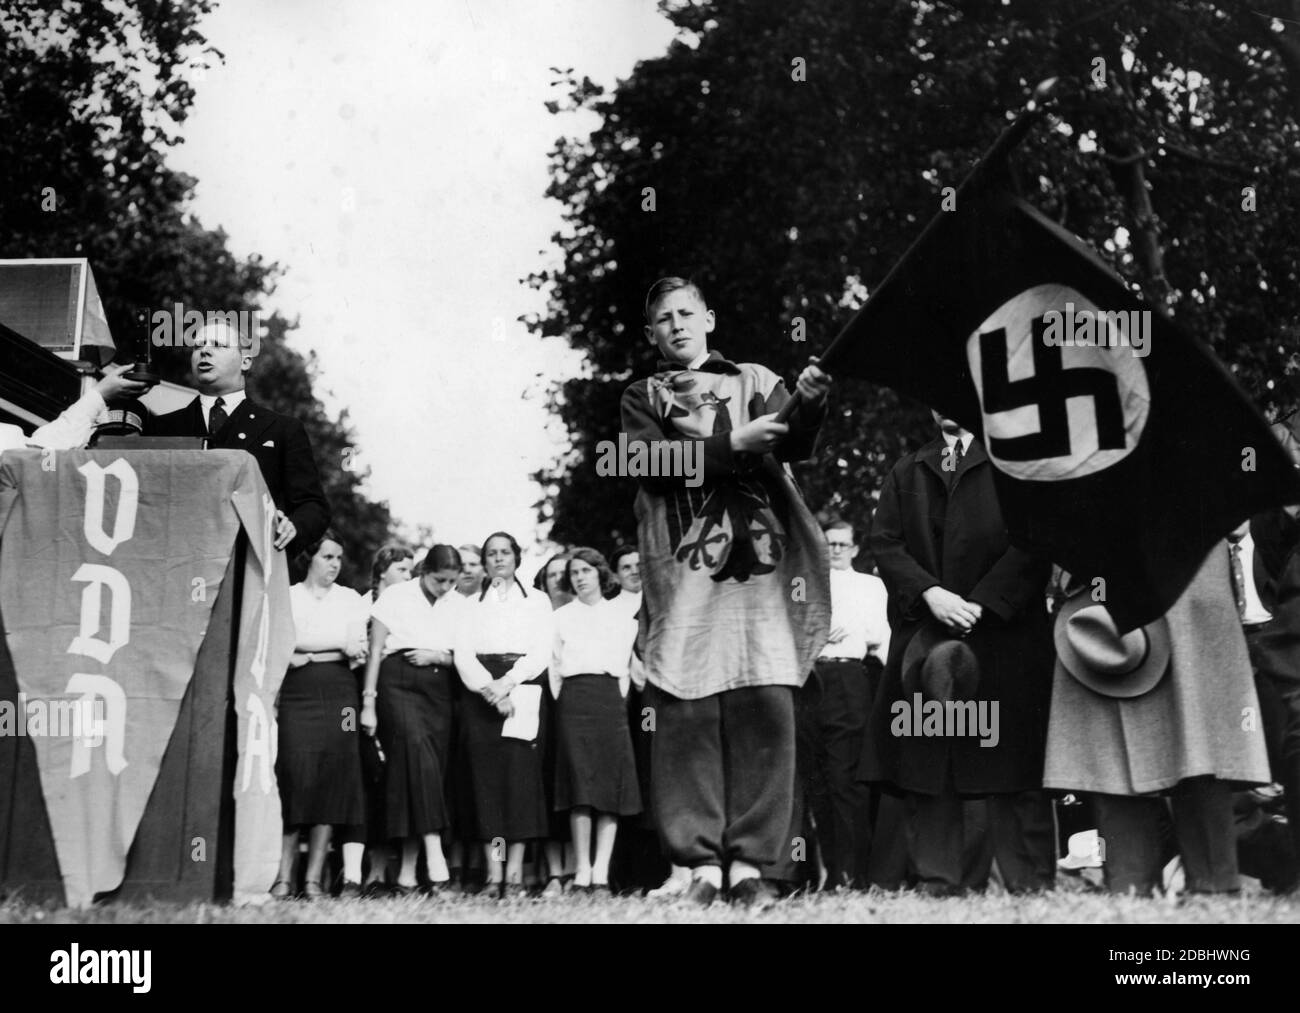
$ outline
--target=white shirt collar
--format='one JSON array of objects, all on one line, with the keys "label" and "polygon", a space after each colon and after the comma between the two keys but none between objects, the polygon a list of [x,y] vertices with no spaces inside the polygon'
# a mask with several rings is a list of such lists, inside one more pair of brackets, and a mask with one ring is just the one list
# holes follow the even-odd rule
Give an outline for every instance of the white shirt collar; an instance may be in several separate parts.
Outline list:
[{"label": "white shirt collar", "polygon": [[201,412],[205,427],[211,432],[211,412],[218,397],[222,398],[224,408],[228,418],[232,416],[239,405],[245,398],[245,392],[243,388],[226,394],[216,395],[199,394]]},{"label": "white shirt collar", "polygon": [[701,365],[709,359],[710,353],[707,348],[703,351],[689,363],[687,368],[693,370],[698,370]]},{"label": "white shirt collar", "polygon": [[[973,433],[967,432],[961,437],[962,443],[962,451],[963,455],[969,452],[970,446],[973,441]],[[957,441],[957,437],[943,431],[942,435],[948,448],[952,448]]]},{"label": "white shirt collar", "polygon": [[229,393],[218,395],[199,394],[199,400],[206,419],[218,396],[223,399],[223,405],[229,414],[233,414],[234,409],[245,399],[246,395],[244,388]]}]

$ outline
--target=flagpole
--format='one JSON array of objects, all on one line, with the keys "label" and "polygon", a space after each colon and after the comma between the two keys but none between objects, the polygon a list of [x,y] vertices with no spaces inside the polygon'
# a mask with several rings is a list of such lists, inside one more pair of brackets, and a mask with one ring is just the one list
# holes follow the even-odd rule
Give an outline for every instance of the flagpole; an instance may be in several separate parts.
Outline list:
[{"label": "flagpole", "polygon": [[[1040,83],[1014,122],[1004,130],[958,186],[955,199],[959,203],[981,184],[991,171],[1000,167],[1005,159],[1022,141],[1054,102],[1053,92],[1058,78],[1053,77]],[[908,259],[913,250],[922,245],[941,225],[945,212],[941,211],[926,226],[895,264],[879,287],[885,287]],[[843,340],[852,323],[852,318],[832,341],[820,358],[818,364],[825,372],[833,374],[835,363],[844,347]],[[803,400],[796,390],[776,415],[775,421],[786,423]]]}]

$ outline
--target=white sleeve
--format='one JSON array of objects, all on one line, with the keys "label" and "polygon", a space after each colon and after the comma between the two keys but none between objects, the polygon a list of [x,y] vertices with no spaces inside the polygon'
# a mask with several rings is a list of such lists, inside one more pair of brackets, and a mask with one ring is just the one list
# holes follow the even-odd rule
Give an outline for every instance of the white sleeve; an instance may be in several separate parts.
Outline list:
[{"label": "white sleeve", "polygon": [[[493,681],[492,676],[477,658],[475,639],[478,604],[472,604],[460,615],[453,650],[453,661],[464,685],[473,692],[479,692]],[[453,589],[451,593],[459,593]]]},{"label": "white sleeve", "polygon": [[553,697],[558,699],[562,686],[562,676],[560,672],[560,666],[563,647],[563,628],[565,624],[560,615],[563,609],[554,613],[551,661],[548,667],[548,679]]},{"label": "white sleeve", "polygon": [[545,595],[535,592],[535,596],[524,601],[538,601],[537,605],[532,606],[529,618],[529,646],[526,654],[515,662],[507,674],[518,684],[536,679],[549,664],[554,645],[553,638],[554,625],[552,608]]},{"label": "white sleeve", "polygon": [[35,430],[30,439],[30,444],[46,449],[65,450],[85,447],[93,432],[97,418],[106,406],[103,398],[96,390],[91,389],[81,396],[77,402],[61,413],[59,417]]}]

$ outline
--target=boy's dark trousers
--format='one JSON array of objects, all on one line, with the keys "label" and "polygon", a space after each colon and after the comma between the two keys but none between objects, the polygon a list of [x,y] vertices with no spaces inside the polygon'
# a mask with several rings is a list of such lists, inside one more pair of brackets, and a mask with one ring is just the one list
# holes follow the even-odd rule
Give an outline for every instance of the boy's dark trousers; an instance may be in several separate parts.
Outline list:
[{"label": "boy's dark trousers", "polygon": [[792,846],[787,838],[791,825],[795,775],[795,726],[793,688],[786,686],[763,686],[729,690],[696,700],[682,700],[654,687],[647,687],[647,704],[655,709],[652,761],[652,791],[660,836],[672,863],[692,868],[709,865],[726,867],[736,860],[763,867],[778,862]]},{"label": "boy's dark trousers", "polygon": [[856,779],[870,712],[881,671],[880,661],[873,657],[866,661],[847,659],[818,659],[812,676],[798,696],[799,739],[807,755],[807,797],[816,822],[818,840],[827,870],[827,887],[867,885],[872,835],[872,788]]}]

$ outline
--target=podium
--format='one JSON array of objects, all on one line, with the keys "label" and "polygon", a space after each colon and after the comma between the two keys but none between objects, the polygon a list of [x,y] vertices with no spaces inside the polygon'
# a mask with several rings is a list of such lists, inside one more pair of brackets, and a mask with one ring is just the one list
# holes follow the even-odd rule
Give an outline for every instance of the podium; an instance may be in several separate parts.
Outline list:
[{"label": "podium", "polygon": [[81,906],[96,900],[218,901],[265,894],[276,874],[281,833],[278,791],[274,777],[274,702],[294,641],[285,554],[271,547],[274,506],[254,458],[242,451],[20,451],[0,454],[0,703],[0,896]]}]

